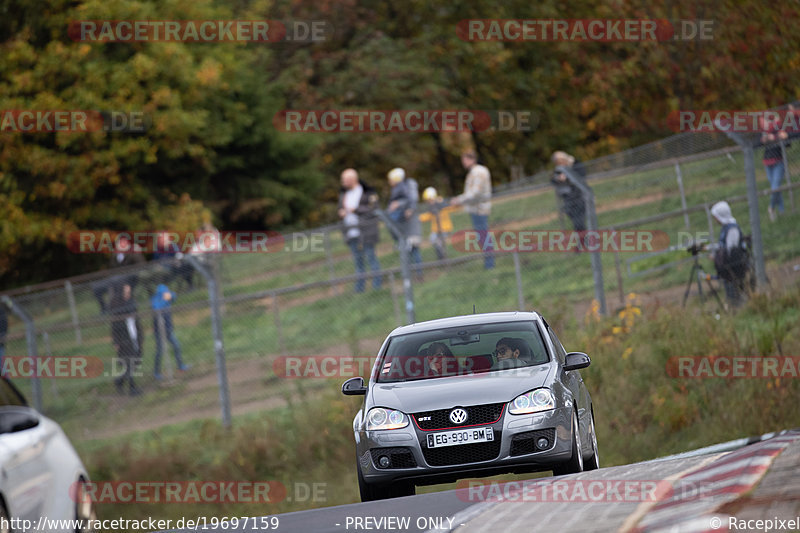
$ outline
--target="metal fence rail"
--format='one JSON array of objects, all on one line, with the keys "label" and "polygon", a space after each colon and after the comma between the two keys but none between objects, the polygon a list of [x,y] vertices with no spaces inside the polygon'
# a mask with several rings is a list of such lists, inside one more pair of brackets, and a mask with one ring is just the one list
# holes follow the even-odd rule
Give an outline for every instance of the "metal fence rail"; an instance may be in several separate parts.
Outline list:
[{"label": "metal fence rail", "polygon": [[[219,418],[229,426],[237,413],[281,407],[312,391],[335,386],[323,376],[300,380],[283,378],[277,370],[284,358],[302,355],[348,356],[373,355],[388,331],[409,321],[409,297],[414,321],[478,312],[537,308],[556,321],[579,320],[593,298],[603,302],[607,293],[624,304],[626,291],[654,291],[685,284],[685,254],[675,241],[680,234],[703,235],[713,241],[718,227],[708,212],[712,203],[727,198],[744,232],[749,234],[775,191],[787,194],[786,211],[774,222],[761,223],[765,263],[781,264],[798,256],[799,240],[783,238],[798,228],[791,178],[800,170],[800,147],[784,146],[785,186],[771,192],[760,160],[752,163],[758,197],[749,197],[749,209],[741,209],[748,196],[743,148],[721,134],[681,134],[638,148],[585,163],[595,207],[590,227],[602,230],[640,229],[665,231],[676,246],[656,254],[598,253],[528,253],[496,249],[496,268],[485,271],[481,254],[461,252],[455,239],[447,243],[447,260],[438,261],[427,239],[422,243],[422,265],[408,265],[384,226],[377,249],[382,288],[354,293],[353,258],[336,225],[294,234],[316,239],[321,247],[277,253],[219,255],[213,267],[196,257],[144,263],[2,292],[9,317],[9,330],[5,340],[4,372],[17,372],[17,383],[33,397],[39,409],[57,418],[74,437],[89,438],[200,418]],[[554,196],[548,171],[496,188],[490,222],[491,229],[512,231],[570,229]],[[82,374],[69,365],[65,375],[20,376],[19,360],[32,356],[55,363],[80,359],[87,363]],[[120,338],[129,339],[124,331],[135,332],[135,395],[114,385],[126,369],[119,364]],[[472,228],[466,213],[452,213],[456,231]],[[161,284],[173,295],[166,307],[155,305]],[[129,301],[111,303],[126,284],[131,286]],[[181,273],[188,263],[194,273],[189,280]],[[419,267],[422,280],[411,273]]]}]

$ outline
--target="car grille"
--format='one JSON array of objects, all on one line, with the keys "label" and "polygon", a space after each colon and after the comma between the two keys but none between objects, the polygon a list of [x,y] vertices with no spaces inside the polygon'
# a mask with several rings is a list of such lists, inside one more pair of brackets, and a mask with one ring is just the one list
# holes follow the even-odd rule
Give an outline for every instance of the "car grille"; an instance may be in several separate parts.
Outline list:
[{"label": "car grille", "polygon": [[[468,417],[463,426],[464,427],[489,424],[493,423],[499,420],[503,412],[505,403],[497,403],[495,404],[489,404],[465,407]],[[455,428],[462,427],[450,421],[449,416],[452,409],[443,409],[432,411],[415,413],[412,416],[416,424],[421,430],[425,431]],[[430,417],[430,420],[420,421],[418,420],[423,417]]]},{"label": "car grille", "polygon": [[[528,454],[546,450],[553,447],[555,440],[555,428],[545,429],[525,432],[517,434],[512,437],[511,444],[510,455],[515,456]],[[549,443],[547,447],[539,449],[535,441],[542,437],[547,438]]]},{"label": "car grille", "polygon": [[489,461],[497,458],[499,454],[501,445],[501,433],[496,430],[494,436],[495,440],[491,442],[466,444],[436,448],[431,448],[423,447],[422,452],[427,463],[431,466],[445,466],[474,463],[478,462]]},{"label": "car grille", "polygon": [[[412,452],[409,448],[401,447],[394,447],[390,448],[374,448],[370,450],[372,460],[376,468],[381,469],[412,468],[416,468],[417,464]],[[388,456],[390,460],[390,466],[386,468],[380,467],[378,460],[382,456]]]}]

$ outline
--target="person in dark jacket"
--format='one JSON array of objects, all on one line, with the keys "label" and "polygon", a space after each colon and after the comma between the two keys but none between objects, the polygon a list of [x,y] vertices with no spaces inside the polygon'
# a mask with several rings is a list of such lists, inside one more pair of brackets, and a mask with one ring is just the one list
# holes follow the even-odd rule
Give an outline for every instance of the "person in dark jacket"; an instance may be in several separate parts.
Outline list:
[{"label": "person in dark jacket", "polygon": [[[111,254],[109,266],[112,268],[126,267],[134,265],[144,265],[145,259],[141,249],[130,240],[127,235],[123,233],[118,236],[115,240],[115,251]],[[117,284],[129,283],[132,289],[135,288],[138,278],[138,273],[132,273],[121,276],[110,276],[91,283],[93,293],[100,307],[101,314],[106,314],[109,310],[106,301],[106,293]]]},{"label": "person in dark jacket", "polygon": [[[567,179],[567,176],[562,173],[555,173],[551,179],[551,183],[555,185],[557,194],[561,200],[563,212],[569,217],[572,222],[575,231],[585,231],[587,227],[586,222],[586,205],[581,190]],[[580,180],[585,181],[586,177],[585,168],[581,162],[574,157],[562,151],[555,151],[552,156],[553,163],[557,166],[569,167]]]},{"label": "person in dark jacket", "polygon": [[112,294],[109,306],[109,311],[112,316],[111,327],[112,342],[117,353],[118,358],[124,367],[124,374],[115,378],[115,385],[118,392],[123,393],[127,381],[131,395],[140,395],[141,391],[134,382],[134,376],[140,367],[141,361],[143,339],[142,330],[136,312],[136,306],[132,294],[132,286],[124,281],[111,287]]},{"label": "person in dark jacket", "polygon": [[[344,237],[353,255],[356,273],[365,274],[365,258],[374,274],[372,284],[374,289],[381,289],[381,276],[377,273],[381,268],[375,252],[375,247],[379,240],[378,218],[375,212],[378,207],[378,197],[376,192],[360,180],[356,169],[348,168],[341,173],[341,187],[338,214],[342,220]],[[365,285],[364,277],[360,276],[357,280],[355,286],[355,291],[359,293],[364,291]]]}]

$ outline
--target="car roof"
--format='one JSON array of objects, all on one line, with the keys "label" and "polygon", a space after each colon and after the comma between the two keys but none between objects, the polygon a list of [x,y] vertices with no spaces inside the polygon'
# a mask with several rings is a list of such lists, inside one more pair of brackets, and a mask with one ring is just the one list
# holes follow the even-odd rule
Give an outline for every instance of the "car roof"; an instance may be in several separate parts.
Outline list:
[{"label": "car roof", "polygon": [[536,312],[517,312],[499,312],[454,316],[416,323],[399,327],[392,331],[389,336],[394,336],[462,326],[480,325],[485,324],[519,321],[525,321],[538,320],[541,316]]}]

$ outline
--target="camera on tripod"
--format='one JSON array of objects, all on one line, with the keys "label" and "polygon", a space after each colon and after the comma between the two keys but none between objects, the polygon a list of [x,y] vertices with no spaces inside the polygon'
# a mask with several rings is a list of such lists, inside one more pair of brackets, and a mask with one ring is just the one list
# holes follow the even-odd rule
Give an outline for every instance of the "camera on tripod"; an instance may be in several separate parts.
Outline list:
[{"label": "camera on tripod", "polygon": [[693,243],[685,249],[687,252],[694,256],[696,256],[701,252],[705,250],[708,243],[704,241],[700,241],[702,242],[697,242]]}]

